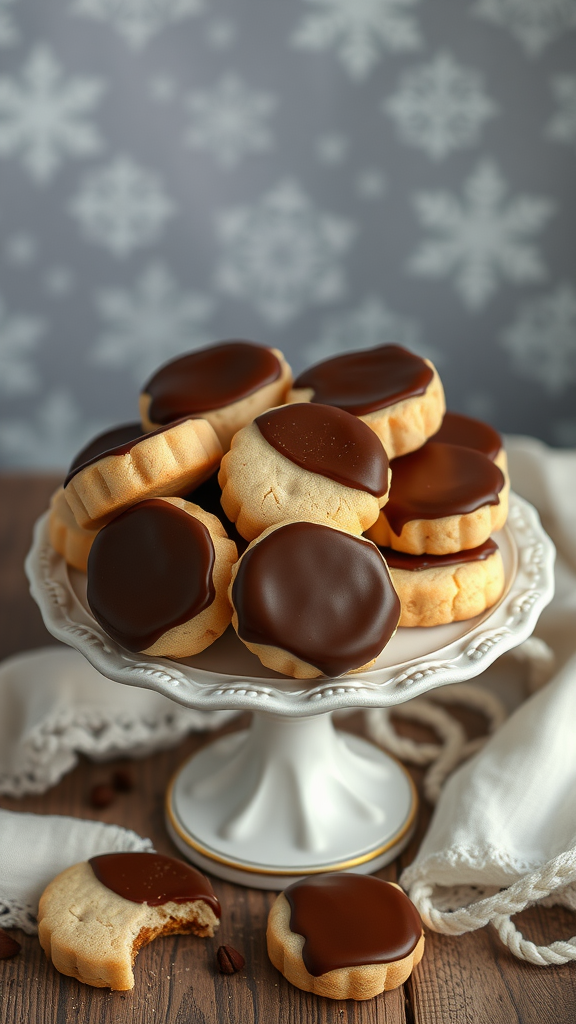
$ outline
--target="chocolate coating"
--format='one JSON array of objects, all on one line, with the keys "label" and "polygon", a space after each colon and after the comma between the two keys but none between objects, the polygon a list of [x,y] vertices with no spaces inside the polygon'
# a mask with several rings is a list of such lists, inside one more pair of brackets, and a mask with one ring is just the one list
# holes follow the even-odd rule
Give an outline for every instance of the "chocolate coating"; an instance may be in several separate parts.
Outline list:
[{"label": "chocolate coating", "polygon": [[389,568],[411,571],[418,571],[476,561],[482,561],[488,558],[498,550],[498,546],[491,538],[477,547],[447,554],[437,555],[423,554],[419,556],[397,551],[387,547],[378,546]]},{"label": "chocolate coating", "polygon": [[503,474],[497,466],[482,454],[469,448],[432,441],[428,442],[416,451],[391,461],[392,479],[389,500],[383,512],[397,537],[406,523],[417,519],[434,519],[470,513],[487,504],[497,504],[504,484]]},{"label": "chocolate coating", "polygon": [[441,427],[430,440],[471,448],[480,452],[493,461],[501,450],[503,445],[501,435],[492,427],[482,421],[461,414],[447,411],[445,415]]},{"label": "chocolate coating", "polygon": [[336,969],[391,962],[403,959],[414,950],[422,934],[422,925],[417,910],[404,892],[387,882],[372,876],[349,873],[335,873],[318,876],[311,876],[288,887],[284,893],[291,907],[290,929],[305,938],[302,955],[307,972],[316,977]]},{"label": "chocolate coating", "polygon": [[140,422],[134,422],[115,427],[96,436],[76,455],[69,468],[64,487],[68,483],[72,476],[87,464],[95,461],[104,454],[117,447],[136,440],[144,434]]},{"label": "chocolate coating", "polygon": [[277,647],[291,653],[329,677],[337,676],[364,665],[379,655],[396,629],[400,615],[400,605],[384,562],[376,546],[360,538],[323,525],[309,522],[297,522],[278,527],[242,555],[233,589],[233,602],[237,611],[239,637],[249,642]]},{"label": "chocolate coating", "polygon": [[113,520],[98,533],[92,546],[88,561],[87,599],[94,616],[108,635],[130,651],[139,652],[148,649],[168,630],[187,621],[208,607],[214,601],[215,591],[212,577],[215,555],[210,533],[203,524],[183,510],[161,499],[148,499],[129,509]]},{"label": "chocolate coating", "polygon": [[287,405],[266,412],[254,420],[264,439],[281,454],[297,465],[309,471],[329,478],[348,487],[363,490],[377,497],[384,495],[388,489],[388,459],[379,438],[368,426],[356,417],[336,407],[309,403]]},{"label": "chocolate coating", "polygon": [[95,875],[101,883],[121,897],[136,903],[145,903],[151,906],[156,906],[171,902],[180,903],[201,900],[209,905],[217,917],[221,916],[220,904],[207,878],[190,865],[172,857],[155,853],[139,852],[118,852],[96,856],[88,860]]},{"label": "chocolate coating", "polygon": [[407,398],[423,395],[433,378],[433,372],[423,359],[398,345],[385,345],[371,349],[348,353],[324,361],[303,372],[294,383],[294,388],[312,388],[314,393],[310,401],[335,406],[357,415],[363,415],[395,404]]},{"label": "chocolate coating", "polygon": [[247,397],[259,389],[277,380],[281,374],[281,363],[271,350],[249,341],[231,340],[180,357],[164,365],[148,381],[143,390],[152,397],[148,415],[152,422],[164,424],[187,415],[217,409],[234,403]]}]

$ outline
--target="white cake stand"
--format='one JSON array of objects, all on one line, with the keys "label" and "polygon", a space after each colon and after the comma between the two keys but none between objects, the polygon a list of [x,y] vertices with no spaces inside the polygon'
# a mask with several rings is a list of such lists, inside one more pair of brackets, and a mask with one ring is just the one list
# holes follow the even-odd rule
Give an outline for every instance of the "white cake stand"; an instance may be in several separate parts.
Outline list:
[{"label": "white cake stand", "polygon": [[187,707],[209,711],[228,709],[254,712],[251,727],[208,743],[179,770],[169,786],[166,803],[167,827],[175,843],[188,859],[219,877],[255,887],[277,889],[300,876],[328,870],[375,871],[394,858],[409,840],[415,821],[417,802],[412,780],[402,765],[369,742],[334,729],[332,711],[395,705],[444,684],[467,680],[481,673],[501,654],[522,643],[531,635],[540,613],[552,597],[554,549],[531,505],[511,494],[508,523],[497,537],[505,564],[506,590],[498,605],[472,620],[428,629],[399,629],[371,670],[336,678],[304,682],[280,676],[263,667],[231,630],[198,657],[181,661],[137,655],[124,650],[104,633],[87,608],[84,575],[70,569],[49,543],[46,514],[37,522],[26,568],[33,593],[50,633],[79,651],[102,674],[121,683],[151,688]]}]

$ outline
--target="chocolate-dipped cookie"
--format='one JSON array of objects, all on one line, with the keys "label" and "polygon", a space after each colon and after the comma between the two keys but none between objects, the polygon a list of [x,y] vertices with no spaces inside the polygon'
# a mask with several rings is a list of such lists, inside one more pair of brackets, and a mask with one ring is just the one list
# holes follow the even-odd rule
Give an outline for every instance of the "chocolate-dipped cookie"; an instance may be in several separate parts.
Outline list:
[{"label": "chocolate-dipped cookie", "polygon": [[379,546],[417,555],[426,554],[442,555],[477,547],[485,542],[491,533],[504,527],[508,509],[507,490],[502,472],[489,458],[470,448],[430,441],[417,451],[393,461],[389,500],[375,524],[366,533]]},{"label": "chocolate-dipped cookie", "polygon": [[459,445],[473,449],[482,453],[499,467],[504,475],[507,487],[509,487],[507,464],[507,458],[502,437],[498,431],[490,425],[480,420],[458,413],[447,411],[445,415],[440,428],[430,440]]},{"label": "chocolate-dipped cookie", "polygon": [[234,521],[241,535],[250,541],[271,525],[288,520],[313,520],[337,526],[352,533],[360,534],[376,521],[380,509],[387,500],[390,476],[388,458],[378,437],[358,418],[338,408],[309,403],[300,403],[269,410],[238,432],[233,439],[231,449],[223,458],[218,480],[222,488],[222,505],[228,517]]},{"label": "chocolate-dipped cookie", "polygon": [[78,525],[64,494],[64,490],[61,486],[51,497],[48,524],[50,542],[55,550],[63,557],[67,564],[80,571],[86,572],[89,553],[98,530],[87,530]]},{"label": "chocolate-dipped cookie", "polygon": [[331,526],[302,521],[270,527],[251,543],[234,568],[229,592],[234,611],[232,622],[239,637],[264,665],[286,675],[298,678],[334,677],[367,668],[375,661],[396,630],[400,613],[400,605],[383,558],[373,543]]},{"label": "chocolate-dipped cookie", "polygon": [[291,370],[280,351],[243,340],[229,340],[180,356],[161,367],[147,382],[140,397],[140,413],[144,427],[148,430],[188,415],[201,416],[210,422],[217,434],[224,450],[228,449],[232,436],[241,428],[266,409],[284,402],[292,381]]},{"label": "chocolate-dipped cookie", "polygon": [[106,853],[69,867],[50,882],[39,900],[38,933],[41,946],[58,971],[89,985],[123,991],[134,988],[133,964],[139,949],[160,935],[192,933],[201,937],[213,936],[219,925],[220,906],[208,879],[189,864],[169,856],[145,852]]},{"label": "chocolate-dipped cookie", "polygon": [[63,485],[65,496],[79,525],[85,529],[98,529],[130,506],[148,497],[185,494],[211,475],[222,458],[222,447],[212,427],[205,419],[188,417],[146,434],[138,436],[104,452],[98,452],[86,461],[72,466]]},{"label": "chocolate-dipped cookie", "polygon": [[129,422],[109,429],[97,435],[76,454],[67,473],[71,474],[80,467],[92,461],[104,453],[142,437],[144,432],[140,422]]},{"label": "chocolate-dipped cookie", "polygon": [[279,895],[269,914],[267,932],[268,954],[275,967],[296,987],[328,998],[364,1000],[397,987],[405,981],[424,954],[424,936],[421,921],[415,907],[399,886],[368,875],[341,872],[308,877],[290,886]]},{"label": "chocolate-dipped cookie", "polygon": [[184,658],[202,651],[223,633],[230,621],[231,610],[227,595],[232,566],[237,557],[236,545],[228,538],[219,520],[197,506],[182,499],[165,497],[146,500],[132,507],[113,520],[99,532],[92,546],[88,561],[87,600],[94,616],[108,635],[127,650],[158,656]]},{"label": "chocolate-dipped cookie", "polygon": [[505,584],[504,568],[499,548],[494,540],[489,539],[478,547],[445,555],[411,555],[388,548],[379,549],[386,561],[394,587],[401,603],[400,627],[430,627],[468,619],[480,614],[494,605],[502,595]]},{"label": "chocolate-dipped cookie", "polygon": [[371,349],[348,353],[324,361],[303,372],[296,380],[288,398],[291,403],[307,401],[335,406],[359,417],[379,436],[390,459],[403,455],[420,447],[440,426],[446,408],[442,384],[433,364],[397,345],[384,345]]}]

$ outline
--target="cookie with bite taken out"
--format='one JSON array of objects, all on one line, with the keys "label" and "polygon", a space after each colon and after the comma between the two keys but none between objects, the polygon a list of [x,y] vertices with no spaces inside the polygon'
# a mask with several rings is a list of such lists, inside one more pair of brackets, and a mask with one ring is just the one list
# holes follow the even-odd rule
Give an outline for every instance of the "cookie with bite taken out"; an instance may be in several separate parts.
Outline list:
[{"label": "cookie with bite taken out", "polygon": [[192,933],[201,937],[213,936],[219,925],[220,905],[207,878],[190,865],[172,857],[148,852],[106,853],[69,867],[51,881],[39,899],[38,934],[41,946],[58,971],[91,986],[122,991],[134,988],[133,965],[139,949],[160,935]]}]

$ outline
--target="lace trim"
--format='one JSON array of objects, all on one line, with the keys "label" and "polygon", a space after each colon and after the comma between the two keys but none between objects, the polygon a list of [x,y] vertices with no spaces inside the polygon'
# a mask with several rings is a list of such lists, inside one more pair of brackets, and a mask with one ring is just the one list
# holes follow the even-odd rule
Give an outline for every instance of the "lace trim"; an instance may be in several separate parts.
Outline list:
[{"label": "lace trim", "polygon": [[77,764],[80,754],[85,754],[96,760],[110,759],[122,754],[139,757],[176,744],[190,732],[216,728],[228,721],[237,712],[197,712],[178,708],[153,719],[118,714],[112,721],[98,709],[78,708],[71,713],[63,709],[49,716],[33,729],[18,749],[10,767],[0,771],[0,794],[18,798],[25,795],[42,793],[54,785]]}]

